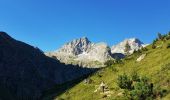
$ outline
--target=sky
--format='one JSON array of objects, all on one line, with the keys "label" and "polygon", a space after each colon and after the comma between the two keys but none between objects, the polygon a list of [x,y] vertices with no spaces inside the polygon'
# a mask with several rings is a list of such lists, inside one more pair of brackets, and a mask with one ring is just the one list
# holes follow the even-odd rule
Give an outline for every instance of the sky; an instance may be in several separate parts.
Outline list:
[{"label": "sky", "polygon": [[66,43],[74,39],[86,36],[93,42],[105,42],[110,46],[114,45],[127,38],[135,37],[138,38],[145,43],[151,43],[156,36],[158,32],[162,33],[166,33],[170,31],[170,0],[0,0],[0,31],[4,31],[16,39],[27,43],[31,45],[36,46],[46,52],[55,50],[59,48]]}]

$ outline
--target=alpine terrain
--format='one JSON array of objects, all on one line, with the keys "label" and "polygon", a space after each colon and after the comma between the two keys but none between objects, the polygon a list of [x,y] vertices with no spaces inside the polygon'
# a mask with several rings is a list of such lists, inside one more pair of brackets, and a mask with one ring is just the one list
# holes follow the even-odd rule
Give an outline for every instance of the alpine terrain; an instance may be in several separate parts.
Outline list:
[{"label": "alpine terrain", "polygon": [[82,37],[84,38],[76,39],[74,40],[68,43],[67,43],[59,49],[55,51],[44,53],[48,56],[57,59],[62,62],[66,64],[70,64],[77,65],[89,68],[98,68],[105,67],[104,63],[108,61],[109,60],[113,60],[116,58],[120,59],[125,57],[126,53],[125,53],[126,44],[130,46],[130,49],[127,51],[126,52],[130,52],[131,54],[136,50],[138,50],[145,46],[141,41],[135,38],[125,40],[119,44],[112,47],[112,50],[106,43],[100,42],[102,43],[93,43],[86,37]]}]

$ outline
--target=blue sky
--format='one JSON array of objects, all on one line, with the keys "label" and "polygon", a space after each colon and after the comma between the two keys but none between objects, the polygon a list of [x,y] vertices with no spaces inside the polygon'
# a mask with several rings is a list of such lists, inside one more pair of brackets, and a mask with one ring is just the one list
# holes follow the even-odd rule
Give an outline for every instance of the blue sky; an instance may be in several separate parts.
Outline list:
[{"label": "blue sky", "polygon": [[91,41],[96,42],[100,42],[102,41],[107,43],[110,45],[116,44],[126,38],[136,37],[146,43],[150,43],[156,36],[158,32],[165,33],[170,31],[170,0],[0,0],[0,30],[5,31],[10,35],[16,39],[23,41],[32,45],[37,46],[44,51],[51,51],[56,49],[60,47],[65,43],[70,41],[73,39],[82,37],[87,36]]}]

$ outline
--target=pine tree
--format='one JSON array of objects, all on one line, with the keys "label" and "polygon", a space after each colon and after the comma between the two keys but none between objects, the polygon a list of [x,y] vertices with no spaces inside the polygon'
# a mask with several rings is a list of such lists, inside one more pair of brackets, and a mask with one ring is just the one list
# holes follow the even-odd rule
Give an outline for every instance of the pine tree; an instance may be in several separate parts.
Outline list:
[{"label": "pine tree", "polygon": [[158,39],[162,39],[162,34],[160,33],[158,33]]},{"label": "pine tree", "polygon": [[130,53],[131,48],[128,42],[126,42],[125,48],[124,52],[125,50],[126,55],[129,55]]}]

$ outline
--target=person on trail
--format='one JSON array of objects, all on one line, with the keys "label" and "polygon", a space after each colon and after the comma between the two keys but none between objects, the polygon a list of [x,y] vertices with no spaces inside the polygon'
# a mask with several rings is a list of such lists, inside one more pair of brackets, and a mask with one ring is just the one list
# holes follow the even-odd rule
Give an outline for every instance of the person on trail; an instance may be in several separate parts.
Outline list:
[{"label": "person on trail", "polygon": [[102,80],[102,83],[100,85],[102,91],[104,94],[105,84]]}]

